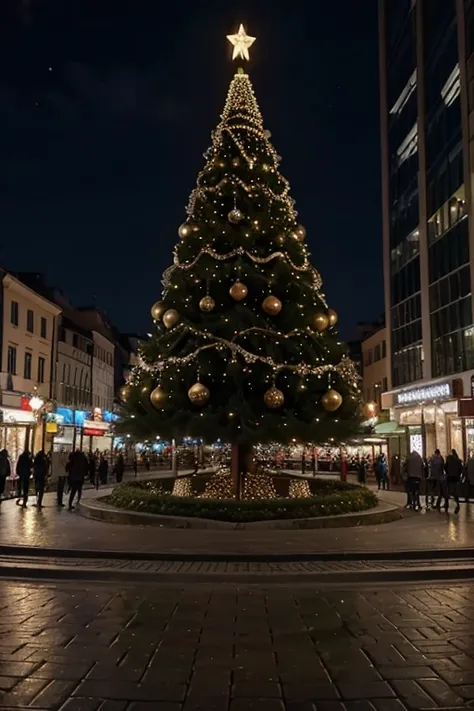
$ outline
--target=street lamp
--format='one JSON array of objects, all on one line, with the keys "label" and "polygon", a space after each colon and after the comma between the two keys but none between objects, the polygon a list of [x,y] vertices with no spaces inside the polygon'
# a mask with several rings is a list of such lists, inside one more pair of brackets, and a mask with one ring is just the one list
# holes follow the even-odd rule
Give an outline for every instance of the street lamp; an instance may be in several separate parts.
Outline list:
[{"label": "street lamp", "polygon": [[34,423],[31,452],[33,453],[35,446],[36,431],[38,419],[38,414],[41,409],[44,405],[44,400],[35,393],[29,400],[29,405],[33,413],[34,417]]},{"label": "street lamp", "polygon": [[36,417],[38,412],[42,408],[44,404],[44,400],[40,397],[36,395],[34,395],[30,398],[29,403],[29,405],[35,416]]}]

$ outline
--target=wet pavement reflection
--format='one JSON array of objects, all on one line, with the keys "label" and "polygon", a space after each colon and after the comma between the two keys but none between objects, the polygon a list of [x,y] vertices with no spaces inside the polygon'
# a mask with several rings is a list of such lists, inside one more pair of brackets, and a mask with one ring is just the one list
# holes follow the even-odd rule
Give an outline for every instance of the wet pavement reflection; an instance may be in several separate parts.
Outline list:
[{"label": "wet pavement reflection", "polygon": [[474,701],[474,585],[426,586],[394,586],[382,588],[318,589],[311,585],[225,586],[215,590],[207,586],[130,586],[117,588],[109,585],[31,584],[2,581],[0,587],[0,709],[31,708],[53,711],[214,711],[246,711],[250,709],[265,711],[401,711],[408,709],[462,708]]},{"label": "wet pavement reflection", "polygon": [[[315,530],[275,530],[269,529],[219,530],[218,535],[211,529],[179,529],[108,524],[84,518],[77,513],[55,508],[54,495],[46,495],[44,509],[38,510],[33,507],[23,510],[12,501],[3,502],[0,507],[0,545],[38,546],[67,549],[116,550],[154,552],[236,554],[242,553],[281,554],[363,550],[371,551],[474,547],[474,505],[461,504],[460,514],[431,511],[424,515],[407,512],[403,520],[376,526]],[[396,492],[389,492],[383,495],[388,503],[403,504],[404,496]]]}]

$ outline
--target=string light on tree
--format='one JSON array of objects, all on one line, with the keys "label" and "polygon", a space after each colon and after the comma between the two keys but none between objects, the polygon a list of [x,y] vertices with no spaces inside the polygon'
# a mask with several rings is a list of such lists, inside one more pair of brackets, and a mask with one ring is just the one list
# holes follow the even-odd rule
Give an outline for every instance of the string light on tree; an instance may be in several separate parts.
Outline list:
[{"label": "string light on tree", "polygon": [[[153,337],[141,347],[140,358],[129,379],[130,394],[122,407],[134,432],[156,428],[161,436],[173,437],[180,428],[188,435],[229,441],[238,447],[272,439],[279,441],[340,438],[354,432],[360,397],[359,377],[335,331],[337,313],[328,307],[319,273],[311,262],[306,240],[306,230],[296,210],[287,179],[280,173],[280,158],[263,123],[263,119],[249,75],[239,68],[230,82],[224,107],[190,196],[181,227],[170,267],[163,273],[161,299],[152,307],[152,316],[157,325]],[[229,35],[235,58],[247,59],[253,40],[242,26],[235,35]],[[228,478],[222,487],[209,486],[209,492],[230,491]],[[153,413],[146,401],[154,396],[158,404]],[[253,497],[266,488],[258,484],[251,490]],[[153,396],[153,385],[166,395]],[[338,409],[337,417],[328,416]]]}]

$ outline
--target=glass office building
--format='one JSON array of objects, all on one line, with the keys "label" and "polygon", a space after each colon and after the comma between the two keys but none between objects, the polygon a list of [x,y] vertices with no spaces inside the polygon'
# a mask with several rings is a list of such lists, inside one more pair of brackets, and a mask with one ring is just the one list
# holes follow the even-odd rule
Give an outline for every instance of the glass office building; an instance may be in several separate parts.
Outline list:
[{"label": "glass office building", "polygon": [[385,406],[392,408],[392,417],[408,431],[405,449],[417,448],[428,456],[437,445],[445,452],[453,446],[466,456],[471,448],[469,433],[474,426],[474,405],[471,400],[474,384],[474,334],[472,300],[473,258],[471,139],[474,129],[474,2],[470,0],[379,0],[381,119],[385,299],[390,367],[390,390],[385,396]]}]

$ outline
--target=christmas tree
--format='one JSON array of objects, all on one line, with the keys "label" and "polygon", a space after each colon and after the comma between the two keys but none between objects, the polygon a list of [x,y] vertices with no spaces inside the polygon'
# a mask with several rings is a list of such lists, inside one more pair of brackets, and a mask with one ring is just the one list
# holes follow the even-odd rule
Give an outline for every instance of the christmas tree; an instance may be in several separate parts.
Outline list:
[{"label": "christmas tree", "polygon": [[[140,361],[122,392],[125,414],[124,429],[144,437],[169,437],[198,436],[214,442],[217,438],[247,450],[256,442],[300,440],[314,442],[342,439],[357,428],[358,389],[356,369],[336,331],[337,315],[325,301],[320,275],[311,263],[305,242],[306,230],[298,220],[288,182],[279,171],[280,157],[270,142],[248,73],[239,68],[231,82],[220,122],[212,135],[212,144],[205,154],[205,165],[190,196],[186,220],[181,226],[172,266],[163,273],[161,299],[151,308],[156,330],[152,339],[142,346]],[[230,36],[235,56],[248,59],[248,49],[254,40],[241,27],[238,34]]]}]

